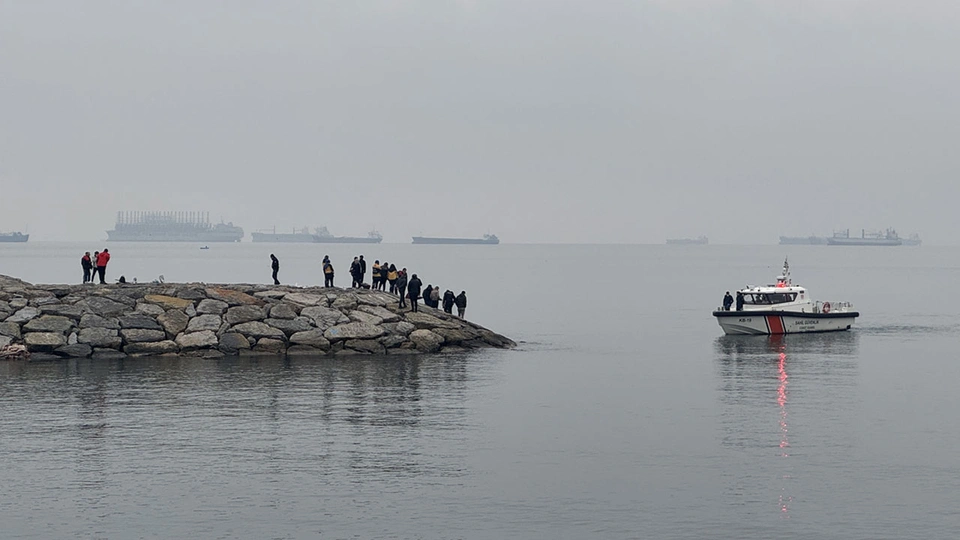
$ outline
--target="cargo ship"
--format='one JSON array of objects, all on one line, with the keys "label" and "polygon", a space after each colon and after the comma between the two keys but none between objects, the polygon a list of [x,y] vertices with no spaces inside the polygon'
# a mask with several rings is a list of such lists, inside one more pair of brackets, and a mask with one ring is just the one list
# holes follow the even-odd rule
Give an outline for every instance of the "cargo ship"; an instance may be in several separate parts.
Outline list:
[{"label": "cargo ship", "polygon": [[271,232],[261,231],[251,232],[252,242],[292,243],[315,243],[315,235],[309,232],[308,228],[305,227],[301,229],[295,229],[290,233],[277,233],[275,227]]},{"label": "cargo ship", "polygon": [[292,233],[281,233],[271,232],[264,232],[260,231],[251,233],[253,242],[303,243],[331,243],[354,244],[361,243],[365,244],[372,243],[380,243],[382,240],[382,235],[376,231],[372,231],[365,237],[335,236],[330,233],[326,227],[315,228],[313,233],[309,232],[308,228],[305,227],[301,229],[294,229]]},{"label": "cargo ship", "polygon": [[6,233],[0,232],[0,243],[18,243],[27,242],[29,238],[29,234],[25,234],[15,231]]},{"label": "cargo ship", "polygon": [[108,241],[153,242],[240,242],[244,235],[243,229],[230,223],[211,224],[208,212],[136,212],[118,212],[115,229],[107,231]]},{"label": "cargo ship", "polygon": [[856,246],[899,246],[903,244],[901,240],[894,229],[887,229],[883,232],[869,232],[862,228],[861,237],[851,237],[848,229],[840,232],[835,232],[833,236],[827,239],[827,245]]},{"label": "cargo ship", "polygon": [[813,235],[805,237],[798,237],[780,236],[779,245],[827,245],[827,238]]},{"label": "cargo ship", "polygon": [[481,238],[459,238],[437,237],[428,237],[416,236],[412,237],[413,244],[471,244],[494,245],[499,244],[499,240],[496,235],[486,234]]},{"label": "cargo ship", "polygon": [[676,245],[708,245],[708,238],[704,236],[700,236],[696,238],[685,238],[667,239],[665,244]]}]

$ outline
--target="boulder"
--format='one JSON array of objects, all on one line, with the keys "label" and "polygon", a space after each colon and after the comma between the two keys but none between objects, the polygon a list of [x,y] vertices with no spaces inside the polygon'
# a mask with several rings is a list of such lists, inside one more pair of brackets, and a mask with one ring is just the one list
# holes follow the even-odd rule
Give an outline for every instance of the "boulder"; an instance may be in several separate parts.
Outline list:
[{"label": "boulder", "polygon": [[378,326],[384,322],[380,317],[358,310],[349,312],[349,317],[352,321],[365,323],[371,325]]},{"label": "boulder", "polygon": [[348,340],[343,344],[347,348],[370,354],[385,354],[385,346],[376,340]]},{"label": "boulder", "polygon": [[164,308],[160,306],[155,304],[151,304],[143,302],[138,302],[137,306],[135,311],[144,315],[155,317],[159,316],[165,312]]},{"label": "boulder", "polygon": [[384,330],[380,327],[361,322],[352,322],[345,324],[339,325],[328,328],[324,333],[324,337],[329,341],[355,339],[374,339],[384,335]]},{"label": "boulder", "polygon": [[58,361],[62,360],[62,357],[52,353],[44,352],[32,352],[27,359],[31,362]]},{"label": "boulder", "polygon": [[286,354],[289,356],[322,356],[326,354],[326,350],[304,345],[294,345],[286,349]]},{"label": "boulder", "polygon": [[207,296],[213,299],[222,301],[231,306],[246,305],[260,305],[264,302],[262,300],[243,292],[230,289],[220,288],[206,288]]},{"label": "boulder", "polygon": [[190,319],[186,329],[187,333],[203,331],[210,331],[215,332],[220,329],[222,322],[220,316],[212,314],[207,314],[203,315],[199,315]]},{"label": "boulder", "polygon": [[48,296],[42,296],[31,298],[28,305],[39,307],[48,305],[59,304],[60,300],[55,296],[52,295]]},{"label": "boulder", "polygon": [[423,329],[413,331],[410,335],[410,339],[416,346],[417,350],[424,352],[438,352],[444,340],[443,337],[429,330]]},{"label": "boulder", "polygon": [[164,340],[166,337],[164,330],[139,329],[120,329],[120,335],[126,343],[134,343],[155,342]]},{"label": "boulder", "polygon": [[343,311],[351,311],[356,309],[358,305],[358,299],[356,294],[347,292],[340,295],[333,301],[330,307]]},{"label": "boulder", "polygon": [[462,327],[464,328],[457,329],[437,328],[432,331],[443,337],[445,343],[459,343],[479,338],[481,333],[469,327]]},{"label": "boulder", "polygon": [[12,343],[13,338],[9,336],[4,335],[0,335],[0,349],[2,349],[6,347]]},{"label": "boulder", "polygon": [[269,299],[280,299],[289,293],[285,291],[279,290],[269,290],[256,292],[253,295],[258,298]]},{"label": "boulder", "polygon": [[323,350],[328,350],[330,346],[330,342],[324,337],[324,331],[319,329],[310,330],[294,333],[290,338],[290,344],[308,346]]},{"label": "boulder", "polygon": [[234,333],[225,333],[219,339],[219,350],[227,354],[235,355],[241,350],[249,350],[251,346],[246,337],[240,334]]},{"label": "boulder", "polygon": [[204,290],[199,288],[186,288],[181,290],[176,293],[176,297],[179,298],[193,301],[206,299],[206,295]]},{"label": "boulder", "polygon": [[170,353],[174,353],[178,351],[178,346],[173,340],[164,340],[163,341],[147,342],[137,342],[127,344],[124,348],[124,352],[129,355],[156,355]]},{"label": "boulder", "polygon": [[385,323],[396,322],[400,320],[399,316],[395,313],[383,307],[367,305],[359,305],[358,310],[375,316],[381,319]]},{"label": "boulder", "polygon": [[176,309],[169,309],[157,318],[157,320],[169,337],[174,337],[185,330],[189,322],[189,318],[183,311]]},{"label": "boulder", "polygon": [[337,324],[349,322],[349,318],[342,314],[340,311],[320,306],[311,306],[302,309],[300,315],[308,318],[312,320],[315,326],[324,330]]},{"label": "boulder", "polygon": [[97,327],[82,328],[78,336],[78,342],[88,344],[94,347],[118,348],[122,342],[117,330]]},{"label": "boulder", "polygon": [[406,341],[405,337],[395,334],[390,334],[379,338],[380,343],[387,349],[399,346]]},{"label": "boulder", "polygon": [[93,360],[117,360],[126,358],[128,355],[118,350],[106,348],[94,348],[92,356]]},{"label": "boulder", "polygon": [[388,303],[396,303],[400,300],[395,297],[390,297],[381,293],[360,291],[357,295],[357,300],[360,305],[364,305],[382,307],[388,305]]},{"label": "boulder", "polygon": [[264,311],[261,307],[254,305],[243,305],[229,308],[224,316],[224,321],[232,325],[254,321],[262,320],[264,317]]},{"label": "boulder", "polygon": [[184,307],[183,312],[189,317],[193,317],[197,315],[197,312],[195,307],[192,303],[185,308]]},{"label": "boulder", "polygon": [[253,349],[254,351],[276,353],[281,353],[285,351],[286,347],[285,343],[281,340],[269,338],[259,338]]},{"label": "boulder", "polygon": [[269,313],[269,317],[275,319],[293,319],[297,317],[297,313],[291,305],[282,303],[278,303],[270,307]]},{"label": "boulder", "polygon": [[115,318],[107,318],[91,313],[86,313],[81,317],[79,326],[81,329],[86,328],[105,328],[119,330],[119,321]]},{"label": "boulder", "polygon": [[87,312],[104,317],[118,316],[128,311],[129,307],[125,304],[102,296],[91,296],[79,301],[74,305]]},{"label": "boulder", "polygon": [[77,343],[78,344],[70,344],[60,347],[55,350],[55,353],[62,356],[81,358],[87,357],[91,355],[93,351],[92,347],[90,345]]},{"label": "boulder", "polygon": [[226,311],[229,306],[227,303],[219,300],[209,299],[204,299],[197,305],[196,310],[198,314],[212,314],[220,316]]},{"label": "boulder", "polygon": [[451,321],[446,321],[429,314],[418,312],[407,312],[404,317],[406,321],[415,325],[419,329],[446,328],[454,329],[459,327],[459,325]]},{"label": "boulder", "polygon": [[407,336],[416,329],[415,325],[409,322],[403,321],[396,324],[396,333]]},{"label": "boulder", "polygon": [[66,336],[61,333],[49,332],[32,332],[24,334],[23,339],[28,351],[33,352],[51,352],[57,348],[67,344]]},{"label": "boulder", "polygon": [[485,343],[491,346],[499,348],[512,348],[516,347],[516,343],[509,339],[503,336],[486,329],[479,329],[480,337]]},{"label": "boulder", "polygon": [[74,331],[69,334],[67,340],[68,345],[73,345],[78,343],[78,333]]},{"label": "boulder", "polygon": [[40,307],[41,314],[64,316],[74,320],[80,320],[86,310],[81,306],[60,303],[60,304],[45,305]]},{"label": "boulder", "polygon": [[20,309],[27,306],[29,302],[27,298],[18,297],[10,299],[8,303],[11,309],[16,310]]},{"label": "boulder", "polygon": [[178,309],[182,310],[189,306],[193,306],[193,301],[166,295],[150,294],[144,296],[143,300],[148,303],[156,304],[166,310],[173,309]]},{"label": "boulder", "polygon": [[181,351],[188,351],[206,348],[216,348],[219,344],[219,340],[214,332],[206,330],[196,332],[180,334],[176,339],[176,344],[180,347]]},{"label": "boulder", "polygon": [[300,305],[301,306],[315,306],[320,305],[327,306],[327,300],[325,296],[317,294],[301,293],[287,293],[283,298],[284,301]]},{"label": "boulder", "polygon": [[17,339],[20,339],[21,336],[20,325],[14,322],[4,322],[0,324],[0,336],[6,336]]},{"label": "boulder", "polygon": [[267,324],[284,332],[285,335],[289,336],[295,333],[309,330],[313,328],[309,319],[305,317],[298,317],[292,320],[284,319],[276,319],[270,318],[263,321]]},{"label": "boulder", "polygon": [[12,315],[8,316],[5,322],[20,323],[25,323],[39,316],[41,311],[36,307],[31,306],[27,306],[21,308]]},{"label": "boulder", "polygon": [[284,339],[285,335],[281,330],[270,326],[262,322],[256,321],[252,321],[233,326],[229,331],[240,333],[248,337],[261,338],[265,337],[269,338]]},{"label": "boulder", "polygon": [[162,330],[162,326],[152,317],[144,314],[131,314],[118,317],[118,321],[122,329],[139,329]]},{"label": "boulder", "polygon": [[23,331],[52,332],[67,333],[74,325],[73,321],[67,317],[50,315],[44,315],[31,320],[23,326]]}]

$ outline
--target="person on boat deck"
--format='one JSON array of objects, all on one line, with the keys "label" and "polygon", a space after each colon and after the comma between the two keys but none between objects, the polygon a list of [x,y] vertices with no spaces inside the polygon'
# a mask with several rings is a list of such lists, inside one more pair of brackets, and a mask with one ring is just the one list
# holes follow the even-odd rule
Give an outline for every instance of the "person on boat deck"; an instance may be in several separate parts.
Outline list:
[{"label": "person on boat deck", "polygon": [[734,300],[728,290],[723,299],[723,311],[730,311],[730,309],[733,304]]},{"label": "person on boat deck", "polygon": [[743,311],[744,297],[742,293],[738,291],[736,295],[736,311]]},{"label": "person on boat deck", "polygon": [[278,272],[280,267],[279,265],[279,261],[275,255],[271,253],[270,257],[272,261],[272,276],[275,285],[279,285],[280,283],[278,279]]}]

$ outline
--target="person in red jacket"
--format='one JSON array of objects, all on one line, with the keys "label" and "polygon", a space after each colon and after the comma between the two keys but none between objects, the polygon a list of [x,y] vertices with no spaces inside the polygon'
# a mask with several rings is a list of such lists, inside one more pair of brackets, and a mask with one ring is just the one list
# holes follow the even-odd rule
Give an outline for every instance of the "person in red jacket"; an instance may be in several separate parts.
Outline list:
[{"label": "person in red jacket", "polygon": [[105,273],[107,264],[110,259],[110,255],[108,249],[105,248],[97,257],[96,263],[97,267],[96,269],[99,276],[99,284],[105,284]]}]

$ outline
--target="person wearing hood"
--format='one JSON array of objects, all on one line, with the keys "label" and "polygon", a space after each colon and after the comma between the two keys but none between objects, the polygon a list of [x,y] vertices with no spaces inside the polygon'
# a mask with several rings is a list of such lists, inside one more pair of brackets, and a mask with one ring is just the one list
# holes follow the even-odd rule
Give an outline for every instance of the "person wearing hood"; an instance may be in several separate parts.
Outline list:
[{"label": "person wearing hood", "polygon": [[400,297],[399,304],[399,308],[406,308],[406,301],[405,297],[408,284],[408,280],[405,268],[398,272],[396,287]]},{"label": "person wearing hood", "polygon": [[388,268],[387,276],[390,286],[389,292],[392,294],[396,294],[396,282],[398,277],[396,265],[392,264]]},{"label": "person wearing hood", "polygon": [[432,284],[428,284],[424,290],[423,289],[422,297],[424,305],[430,307],[431,303],[431,295],[433,288]]},{"label": "person wearing hood", "polygon": [[462,292],[455,298],[455,304],[458,309],[458,315],[460,318],[464,318],[466,308],[467,304],[467,298],[464,291],[460,291]]},{"label": "person wearing hood", "polygon": [[443,311],[449,314],[452,314],[452,310],[455,302],[455,294],[449,289],[444,292],[442,304],[443,306]]},{"label": "person wearing hood", "polygon": [[411,312],[418,312],[418,307],[417,302],[421,292],[422,281],[418,278],[417,274],[413,274],[407,285],[408,289],[408,296],[411,301]]},{"label": "person wearing hood", "polygon": [[323,270],[325,281],[325,287],[334,287],[334,269],[328,255],[323,258]]},{"label": "person wearing hood", "polygon": [[93,268],[93,263],[91,257],[90,252],[85,252],[81,259],[81,264],[83,272],[83,283],[85,284],[92,281],[92,277],[91,272]]},{"label": "person wearing hood", "polygon": [[272,277],[275,285],[280,285],[278,278],[279,267],[280,269],[278,258],[273,254],[269,254],[272,261]]}]

